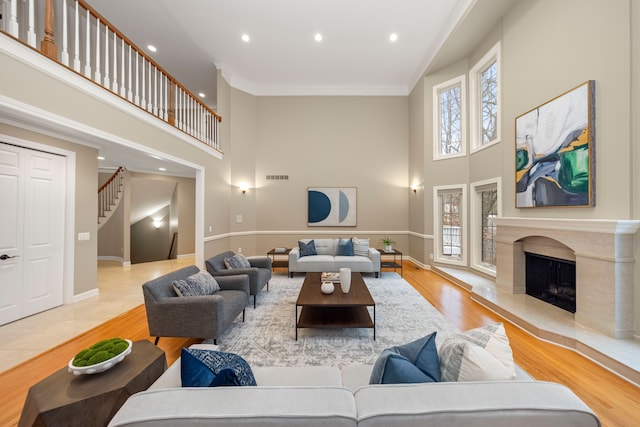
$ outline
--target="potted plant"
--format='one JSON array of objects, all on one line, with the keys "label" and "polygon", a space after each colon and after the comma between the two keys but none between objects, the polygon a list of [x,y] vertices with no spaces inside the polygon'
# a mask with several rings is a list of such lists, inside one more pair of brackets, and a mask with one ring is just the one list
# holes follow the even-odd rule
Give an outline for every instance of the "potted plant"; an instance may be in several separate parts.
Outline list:
[{"label": "potted plant", "polygon": [[384,246],[384,251],[387,252],[392,252],[393,250],[392,245],[396,243],[395,241],[391,239],[387,236],[385,236],[382,240],[381,238],[381,242]]}]

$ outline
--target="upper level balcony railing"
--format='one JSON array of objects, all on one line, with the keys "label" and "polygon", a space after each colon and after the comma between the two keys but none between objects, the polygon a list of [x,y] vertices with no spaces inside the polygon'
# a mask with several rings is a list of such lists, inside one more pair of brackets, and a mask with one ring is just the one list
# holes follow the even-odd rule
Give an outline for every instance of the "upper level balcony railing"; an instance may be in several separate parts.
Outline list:
[{"label": "upper level balcony railing", "polygon": [[[219,128],[220,116],[203,103],[103,17],[82,0],[10,0],[10,10],[5,12],[5,27],[0,30],[39,51],[50,58],[193,137],[220,152]],[[37,40],[42,40],[38,47]]]}]

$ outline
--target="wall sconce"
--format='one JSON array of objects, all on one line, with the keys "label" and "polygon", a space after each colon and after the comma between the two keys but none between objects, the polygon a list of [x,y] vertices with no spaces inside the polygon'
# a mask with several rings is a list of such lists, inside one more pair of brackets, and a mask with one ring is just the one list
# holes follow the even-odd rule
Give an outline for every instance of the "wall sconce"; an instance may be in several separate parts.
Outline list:
[{"label": "wall sconce", "polygon": [[414,183],[411,187],[412,190],[415,195],[417,192],[418,186],[415,184]]},{"label": "wall sconce", "polygon": [[153,226],[158,230],[162,224],[162,221],[156,220],[153,221]]},{"label": "wall sconce", "polygon": [[241,186],[240,184],[240,189],[242,193],[242,194],[246,194],[246,193],[249,188],[246,184],[242,184]]}]

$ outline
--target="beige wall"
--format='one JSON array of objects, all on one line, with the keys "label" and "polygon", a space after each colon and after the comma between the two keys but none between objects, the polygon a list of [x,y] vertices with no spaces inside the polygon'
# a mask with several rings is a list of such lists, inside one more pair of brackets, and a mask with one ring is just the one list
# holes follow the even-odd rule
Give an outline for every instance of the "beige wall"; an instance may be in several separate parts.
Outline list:
[{"label": "beige wall", "polygon": [[[278,237],[258,235],[257,249],[262,252],[274,246],[291,246],[296,244],[299,235],[311,236],[329,232],[344,236],[363,235],[373,232],[401,232],[398,242],[399,247],[406,250],[406,231],[408,227],[408,97],[295,97],[258,97],[255,151],[255,168],[257,228],[260,232],[279,233]],[[307,227],[307,187],[357,187],[357,227]],[[288,175],[289,179],[285,181],[266,180],[266,175]]]},{"label": "beige wall", "polygon": [[[164,260],[168,258],[172,236],[170,232],[171,226],[171,219],[170,204],[166,206],[141,220],[131,225],[131,240],[130,244],[131,252],[131,264]],[[160,227],[156,229],[153,223],[154,218],[161,218],[161,222]]]},{"label": "beige wall", "polygon": [[123,229],[129,226],[129,221],[125,222],[124,213],[125,209],[123,203],[120,203],[107,222],[98,229],[98,256],[102,258],[125,261],[124,256],[125,245]]},{"label": "beige wall", "polygon": [[425,152],[426,148],[425,121],[425,104],[424,79],[420,79],[411,93],[409,99],[409,175],[408,180],[410,185],[418,185],[415,193],[410,193],[408,209],[410,234],[408,251],[413,259],[422,263],[427,259],[432,239],[424,233],[428,228],[424,222],[430,217],[425,214],[425,198],[431,196],[430,187],[425,187]]},{"label": "beige wall", "polygon": [[[631,122],[630,15],[630,2],[626,0],[598,1],[564,0],[560,2],[552,0],[542,0],[534,2],[517,2],[515,9],[504,18],[503,63],[503,124],[504,216],[519,216],[578,218],[631,219],[631,164],[629,158],[632,153],[630,131]],[[592,208],[569,209],[563,208],[533,209],[515,209],[513,162],[515,154],[514,131],[514,118],[588,80],[596,80],[596,206]],[[568,22],[593,24],[588,26],[588,31],[573,31]],[[533,63],[541,66],[528,66]]]},{"label": "beige wall", "polygon": [[[610,2],[571,0],[559,2],[552,0],[516,2],[499,24],[484,35],[477,35],[465,56],[426,75],[423,82],[414,88],[411,97],[419,97],[418,93],[424,93],[424,126],[425,132],[424,165],[411,165],[410,176],[424,169],[425,194],[423,207],[411,206],[415,217],[423,208],[425,219],[425,235],[433,234],[433,204],[429,189],[437,185],[465,184],[496,177],[502,177],[502,199],[503,215],[529,217],[627,219],[640,218],[632,212],[632,204],[638,197],[634,195],[630,154],[634,152],[631,135],[631,55],[630,1],[623,0]],[[514,121],[516,117],[588,80],[596,80],[596,206],[592,208],[575,208],[515,209],[514,181],[515,134]],[[501,61],[502,139],[499,144],[464,157],[433,162],[432,88],[436,85],[467,72],[497,41],[501,42]],[[599,23],[588,27],[590,31],[573,31],[568,22]],[[456,31],[465,32],[464,21]],[[444,49],[460,47],[445,43]],[[484,3],[475,7],[489,7]]]},{"label": "beige wall", "polygon": [[[224,154],[224,159],[216,161],[216,168],[208,168],[205,172],[205,180],[206,184],[204,202],[206,215],[204,226],[205,240],[204,255],[205,259],[230,248],[228,234],[230,230],[230,169],[232,153],[231,134],[231,125],[234,121],[235,113],[232,109],[231,100],[231,88],[227,81],[222,77],[222,73],[218,69],[217,78],[217,86],[218,98],[217,103],[218,113],[224,118],[220,125],[221,149]],[[237,116],[242,116],[240,111]]]},{"label": "beige wall", "polygon": [[[75,295],[92,290],[96,287],[97,279],[97,206],[96,193],[98,188],[97,159],[97,153],[95,149],[37,133],[0,123],[0,134],[6,135],[25,140],[60,148],[75,153],[76,157],[75,192],[75,225],[74,236],[81,232],[88,232],[91,238],[86,241],[74,241],[74,269],[73,274],[75,279],[73,293]],[[82,203],[86,200],[94,200],[96,203]]]},{"label": "beige wall", "polygon": [[[424,171],[425,193],[423,206],[410,205],[410,218],[417,217],[424,211],[426,242],[433,231],[433,207],[431,189],[434,185],[466,184],[495,177],[502,178],[502,201],[503,215],[509,217],[588,219],[640,219],[640,181],[633,165],[640,164],[640,122],[636,119],[640,110],[640,6],[634,1],[531,0],[526,2],[516,1],[500,22],[484,34],[464,38],[464,32],[477,25],[463,21],[438,55],[451,61],[439,64],[438,70],[430,70],[412,90],[411,99],[424,95],[424,162],[421,166],[410,162],[410,177]],[[514,192],[515,118],[588,80],[595,80],[596,94],[596,206],[588,208],[562,208],[516,209]],[[501,41],[501,94],[502,106],[501,143],[462,158],[433,162],[432,87],[460,74],[468,74],[469,70],[497,41]],[[640,269],[636,261],[635,275],[636,331],[640,329]],[[417,117],[422,106],[411,102],[411,117]],[[411,152],[418,152],[419,138],[411,138]],[[490,8],[490,2],[476,2],[473,8]],[[420,225],[411,221],[411,231],[421,232]],[[636,259],[640,254],[640,243],[636,234]],[[419,125],[412,122],[412,132],[417,132]],[[459,40],[467,40],[467,46],[460,46]]]}]

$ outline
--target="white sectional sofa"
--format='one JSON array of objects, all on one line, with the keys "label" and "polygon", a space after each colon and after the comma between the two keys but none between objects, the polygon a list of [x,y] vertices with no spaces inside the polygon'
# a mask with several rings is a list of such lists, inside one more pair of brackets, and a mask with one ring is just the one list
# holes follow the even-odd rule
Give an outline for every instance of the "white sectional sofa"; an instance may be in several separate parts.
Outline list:
[{"label": "white sectional sofa", "polygon": [[[293,426],[317,427],[338,426],[395,427],[440,426],[444,427],[481,426],[505,427],[509,426],[530,426],[561,427],[570,426],[599,427],[600,423],[596,415],[569,389],[559,384],[535,381],[518,367],[515,381],[460,382],[390,385],[368,385],[372,366],[349,366],[341,370],[336,367],[323,366],[307,367],[252,367],[258,387],[181,388],[180,363],[178,359],[148,390],[131,396],[110,422],[109,427],[138,426]],[[214,349],[214,346],[198,345],[197,347]]]},{"label": "white sectional sofa", "polygon": [[359,272],[374,273],[375,277],[379,277],[380,269],[380,252],[374,248],[368,248],[368,256],[355,255],[351,256],[337,255],[338,239],[305,239],[301,242],[307,243],[311,240],[314,240],[317,255],[304,256],[300,257],[300,251],[298,247],[294,247],[289,254],[289,272],[291,277],[297,272],[337,272],[342,267],[350,268],[352,272]]}]

